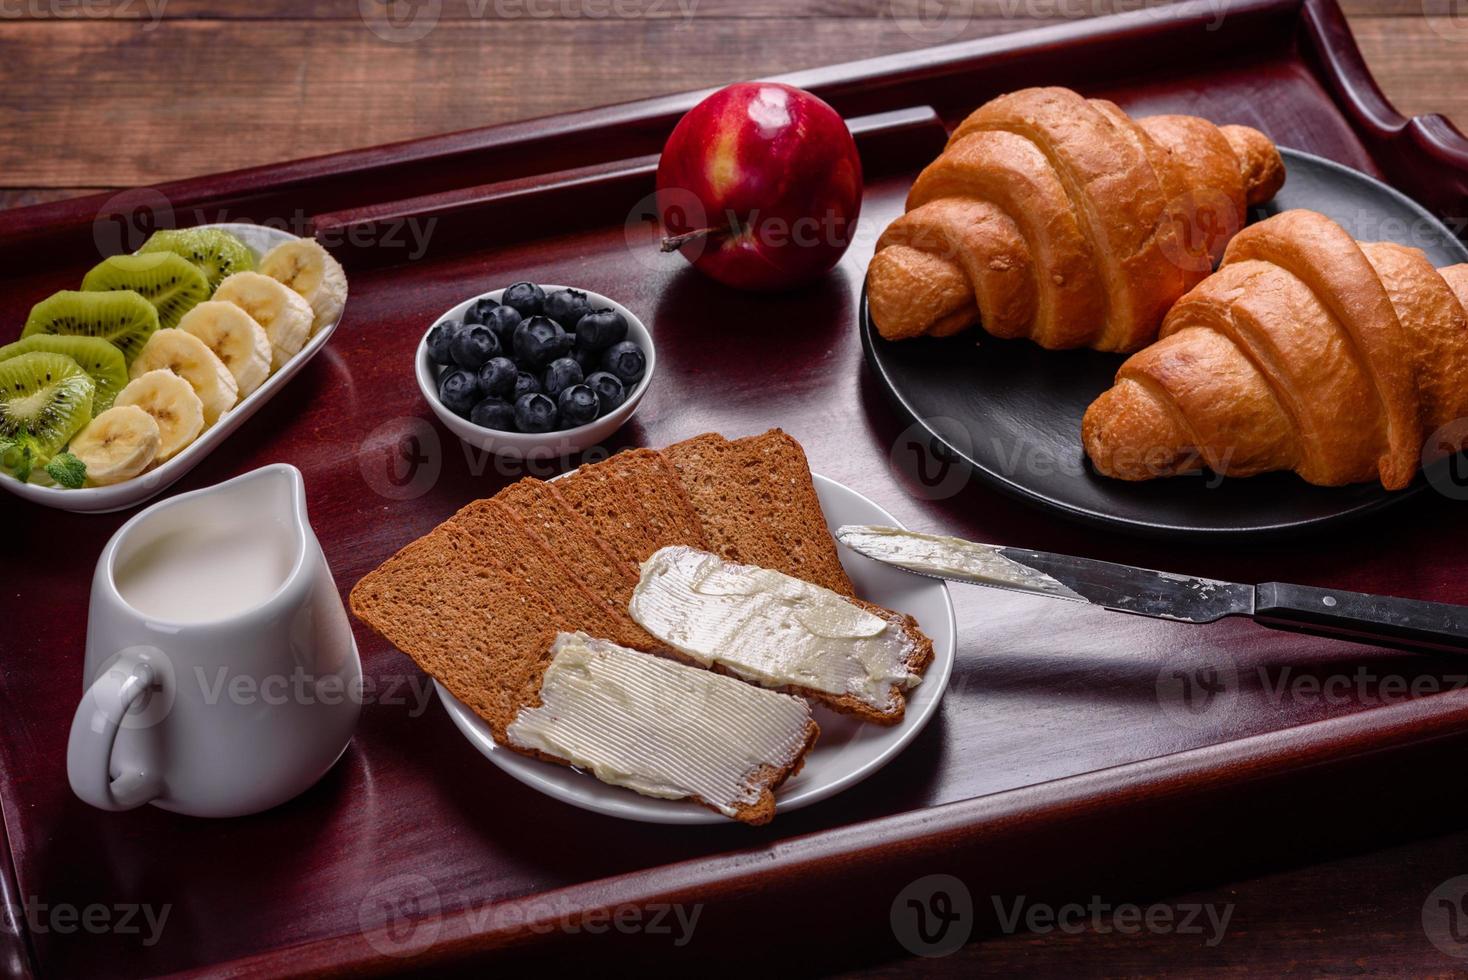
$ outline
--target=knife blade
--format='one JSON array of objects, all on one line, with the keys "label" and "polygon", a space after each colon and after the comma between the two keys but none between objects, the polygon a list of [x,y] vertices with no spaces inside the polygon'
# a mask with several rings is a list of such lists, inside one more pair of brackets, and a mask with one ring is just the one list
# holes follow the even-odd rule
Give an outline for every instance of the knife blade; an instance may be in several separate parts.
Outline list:
[{"label": "knife blade", "polygon": [[1092,604],[1108,610],[1194,624],[1207,624],[1229,616],[1245,616],[1272,628],[1408,649],[1435,652],[1468,652],[1468,607],[1450,604],[1277,583],[1249,585],[1154,570],[1086,558],[976,542],[882,526],[846,525],[837,530],[838,541],[862,555],[910,572],[944,580]]}]

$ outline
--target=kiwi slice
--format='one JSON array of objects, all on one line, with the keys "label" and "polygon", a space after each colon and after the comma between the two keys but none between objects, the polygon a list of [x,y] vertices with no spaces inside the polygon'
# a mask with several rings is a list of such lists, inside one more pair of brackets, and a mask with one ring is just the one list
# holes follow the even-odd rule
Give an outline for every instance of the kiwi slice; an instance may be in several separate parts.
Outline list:
[{"label": "kiwi slice", "polygon": [[95,387],[92,406],[93,416],[111,407],[116,395],[129,381],[127,365],[121,351],[108,341],[97,337],[36,334],[8,345],[0,346],[0,362],[35,350],[64,355],[73,359],[93,380]]},{"label": "kiwi slice", "polygon": [[197,267],[206,276],[211,296],[225,277],[237,272],[254,270],[256,266],[256,255],[239,237],[218,229],[202,228],[160,230],[154,233],[139,250],[139,254],[167,252],[179,255]]},{"label": "kiwi slice", "polygon": [[160,328],[174,328],[184,314],[211,295],[209,284],[203,273],[185,258],[170,252],[156,252],[143,255],[118,255],[104,260],[89,271],[82,281],[82,291],[134,291],[146,299],[157,309]]},{"label": "kiwi slice", "polygon": [[120,350],[128,364],[135,358],[149,338],[159,327],[158,312],[150,302],[138,293],[129,291],[97,292],[61,291],[38,303],[31,311],[22,334],[23,339],[40,334],[96,337],[110,342]]},{"label": "kiwi slice", "polygon": [[91,420],[95,386],[90,376],[70,356],[35,350],[0,362],[0,453],[6,466],[14,471],[19,478],[27,479],[34,463],[43,463],[64,446],[72,436]]}]

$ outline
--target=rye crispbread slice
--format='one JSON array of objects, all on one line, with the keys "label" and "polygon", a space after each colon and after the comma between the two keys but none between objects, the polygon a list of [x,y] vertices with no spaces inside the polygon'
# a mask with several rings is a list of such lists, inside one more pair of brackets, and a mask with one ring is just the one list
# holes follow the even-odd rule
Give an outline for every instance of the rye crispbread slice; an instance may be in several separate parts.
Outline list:
[{"label": "rye crispbread slice", "polygon": [[788,556],[789,569],[778,569],[849,597],[855,597],[855,590],[839,558],[836,543],[827,525],[804,450],[797,441],[777,427],[761,435],[746,437],[732,442],[748,486],[763,504],[768,522]]},{"label": "rye crispbread slice", "polygon": [[715,433],[707,433],[672,445],[661,451],[671,464],[705,533],[708,550],[729,561],[786,571],[791,561],[767,518],[767,512],[758,496],[740,476],[741,465],[732,442]]},{"label": "rye crispbread slice", "polygon": [[[557,632],[576,629],[637,649],[650,649],[652,637],[580,583],[548,548],[546,540],[492,498],[469,505],[425,536],[410,543],[358,582],[349,595],[352,612],[409,656],[486,722],[497,743],[522,754],[565,765],[568,761],[512,744],[505,731],[521,708],[540,706],[540,687]],[[758,800],[739,809],[734,818],[750,824],[766,823],[774,814],[773,790],[799,770],[820,729],[811,721],[803,749],[788,767],[762,766],[751,782],[762,789]]]},{"label": "rye crispbread slice", "polygon": [[709,546],[703,527],[682,487],[676,472],[663,453],[650,449],[634,449],[617,453],[604,462],[628,491],[635,494],[650,523],[650,535],[656,546],[639,560],[644,560],[661,547],[676,544],[683,544],[707,550]]},{"label": "rye crispbread slice", "polygon": [[595,532],[592,526],[567,505],[551,485],[532,478],[525,478],[496,494],[494,499],[510,510],[545,540],[551,552],[557,555],[590,590],[617,608],[624,611],[638,580],[625,561],[618,557]]},{"label": "rye crispbread slice", "polygon": [[[913,643],[906,667],[920,677],[934,658],[932,643],[912,617],[859,599],[843,567],[817,497],[806,456],[798,442],[778,428],[731,442],[712,432],[673,445],[662,451],[673,465],[710,542],[709,550],[727,560],[769,568],[820,585],[848,598],[904,631]],[[894,684],[885,711],[850,695],[839,695],[791,685],[778,690],[795,693],[871,723],[894,725],[905,716],[906,694]]]},{"label": "rye crispbread slice", "polygon": [[633,575],[638,574],[641,562],[657,548],[650,517],[639,502],[639,496],[620,479],[608,460],[583,466],[549,485],[554,493],[572,510],[591,526],[602,541],[628,568]]}]

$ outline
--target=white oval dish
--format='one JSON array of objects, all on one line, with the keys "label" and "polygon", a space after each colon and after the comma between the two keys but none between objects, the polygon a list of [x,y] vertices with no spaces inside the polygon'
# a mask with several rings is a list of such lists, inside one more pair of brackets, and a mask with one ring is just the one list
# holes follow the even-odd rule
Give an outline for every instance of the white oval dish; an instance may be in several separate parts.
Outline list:
[{"label": "white oval dish", "polygon": [[[818,706],[812,706],[821,732],[801,771],[776,791],[777,815],[832,797],[871,775],[895,758],[919,733],[934,714],[948,684],[956,650],[956,617],[946,584],[938,580],[911,574],[864,558],[838,544],[844,566],[861,598],[913,615],[934,644],[934,658],[921,684],[909,692],[904,721],[892,727],[865,724]],[[486,724],[435,680],[435,688],[455,725],[477,750],[515,779],[552,797],[590,811],[637,821],[668,824],[715,824],[729,822],[727,818],[691,802],[656,799],[603,783],[589,774],[515,753],[496,744]],[[879,505],[841,484],[817,474],[813,480],[830,529],[849,523],[901,525]]]},{"label": "white oval dish", "polygon": [[[50,507],[79,513],[103,513],[129,508],[152,498],[184,476],[226,438],[250,417],[302,368],[325,344],[338,325],[339,321],[323,325],[302,349],[252,393],[228,411],[211,427],[200,434],[196,440],[168,461],[130,480],[108,486],[73,489],[24,483],[7,474],[0,474],[0,485],[20,497]],[[256,253],[257,259],[278,245],[300,237],[283,230],[248,223],[220,223],[200,226],[229,232],[239,238]]]},{"label": "white oval dish", "polygon": [[575,287],[547,284],[539,284],[546,293],[569,288],[585,292],[593,309],[610,308],[621,314],[628,323],[627,339],[637,342],[643,349],[647,361],[645,373],[616,409],[592,422],[570,429],[541,433],[510,432],[486,428],[454,414],[439,401],[436,366],[428,357],[427,336],[435,326],[447,319],[460,319],[473,303],[485,297],[497,303],[505,290],[499,289],[468,298],[440,315],[425,331],[415,353],[415,371],[420,391],[440,421],[465,443],[484,451],[521,459],[557,459],[576,454],[607,439],[631,418],[648,388],[656,368],[656,352],[651,333],[637,316],[621,304],[601,294]]}]

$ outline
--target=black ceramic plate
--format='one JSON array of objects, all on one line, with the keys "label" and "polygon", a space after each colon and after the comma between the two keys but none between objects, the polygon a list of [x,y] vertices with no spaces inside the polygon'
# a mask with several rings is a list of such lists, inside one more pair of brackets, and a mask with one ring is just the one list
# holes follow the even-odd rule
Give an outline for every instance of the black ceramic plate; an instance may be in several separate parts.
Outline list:
[{"label": "black ceramic plate", "polygon": [[[860,309],[862,340],[870,366],[903,411],[928,430],[936,444],[969,463],[978,476],[1020,497],[1085,521],[1143,533],[1224,536],[1298,532],[1357,517],[1412,497],[1428,484],[1422,479],[1406,490],[1389,493],[1375,483],[1333,488],[1314,487],[1285,472],[1229,481],[1208,474],[1133,483],[1109,479],[1093,472],[1080,447],[1080,425],[1085,409],[1111,382],[1124,356],[1090,351],[1049,352],[1027,341],[1003,341],[975,329],[953,338],[886,342],[872,328],[864,292]],[[1403,194],[1366,175],[1308,153],[1281,148],[1288,175],[1285,187],[1271,204],[1254,212],[1255,221],[1293,207],[1324,212],[1361,240],[1392,240],[1423,249],[1437,267],[1468,261],[1468,251],[1440,221]]]}]

